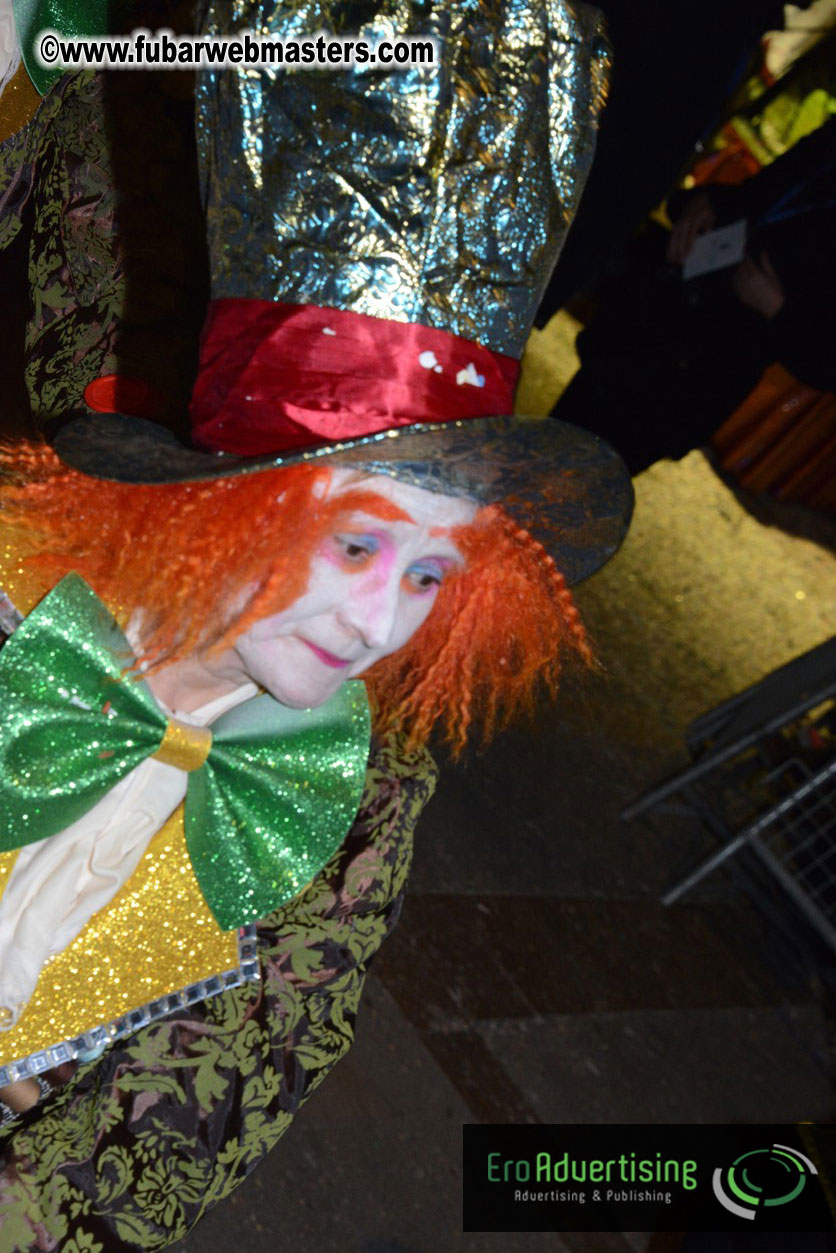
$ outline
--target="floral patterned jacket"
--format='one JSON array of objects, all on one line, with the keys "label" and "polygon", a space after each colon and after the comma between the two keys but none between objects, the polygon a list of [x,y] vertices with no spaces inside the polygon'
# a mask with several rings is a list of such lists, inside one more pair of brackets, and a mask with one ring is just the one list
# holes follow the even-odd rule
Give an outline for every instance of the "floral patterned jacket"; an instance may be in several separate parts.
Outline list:
[{"label": "floral patterned jacket", "polygon": [[427,752],[404,754],[393,742],[374,744],[361,809],[343,846],[301,895],[258,925],[262,983],[232,989],[140,1031],[71,1075],[53,1074],[55,1093],[7,1129],[0,1146],[0,1245],[6,1253],[57,1250],[67,1253],[120,1253],[124,1250],[157,1250],[182,1237],[206,1210],[234,1190],[283,1134],[299,1108],[352,1043],[355,1018],[368,964],[397,920],[411,860],[413,825],[435,785],[435,768]]}]

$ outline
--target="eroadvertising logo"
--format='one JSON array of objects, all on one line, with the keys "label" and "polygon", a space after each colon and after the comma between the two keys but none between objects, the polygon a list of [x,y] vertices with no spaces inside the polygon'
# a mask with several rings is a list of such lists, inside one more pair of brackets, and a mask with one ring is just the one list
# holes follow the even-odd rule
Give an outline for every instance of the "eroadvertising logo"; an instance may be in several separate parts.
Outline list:
[{"label": "eroadvertising logo", "polygon": [[790,1126],[736,1127],[704,1124],[691,1126],[587,1125],[557,1126],[464,1126],[463,1227],[465,1231],[544,1231],[705,1230],[834,1231],[836,1226],[825,1196],[836,1192],[836,1127],[805,1126],[803,1148],[800,1129]]},{"label": "eroadvertising logo", "polygon": [[770,1148],[756,1149],[741,1154],[727,1169],[715,1168],[712,1183],[715,1196],[728,1211],[740,1217],[754,1220],[759,1206],[772,1207],[787,1205],[801,1195],[809,1176],[816,1176],[818,1172],[812,1161],[797,1149],[775,1142]]}]

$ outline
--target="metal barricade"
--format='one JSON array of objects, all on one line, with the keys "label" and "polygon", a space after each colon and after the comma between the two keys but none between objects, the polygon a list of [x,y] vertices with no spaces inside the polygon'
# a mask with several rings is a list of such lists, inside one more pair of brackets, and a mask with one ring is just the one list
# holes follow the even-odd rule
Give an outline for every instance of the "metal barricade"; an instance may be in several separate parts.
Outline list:
[{"label": "metal barricade", "polygon": [[624,810],[622,818],[628,820],[661,807],[683,808],[698,819],[720,846],[666,892],[661,900],[670,905],[746,847],[752,852],[834,952],[836,948],[836,637],[767,676],[764,680],[693,722],[685,738],[695,761],[684,771],[654,788]]}]

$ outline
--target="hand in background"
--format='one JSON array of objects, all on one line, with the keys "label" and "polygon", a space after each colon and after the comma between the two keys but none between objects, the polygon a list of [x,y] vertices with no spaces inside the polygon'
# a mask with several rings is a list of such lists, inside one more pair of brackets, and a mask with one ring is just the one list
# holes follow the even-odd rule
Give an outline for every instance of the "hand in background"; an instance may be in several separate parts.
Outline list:
[{"label": "hand in background", "polygon": [[715,211],[708,196],[703,192],[697,192],[688,201],[684,210],[673,225],[667,248],[667,260],[673,264],[682,264],[690,253],[697,237],[713,228],[716,221]]},{"label": "hand in background", "polygon": [[732,288],[738,300],[766,318],[773,318],[783,306],[785,298],[783,286],[766,252],[762,252],[758,260],[747,255],[733,273]]}]

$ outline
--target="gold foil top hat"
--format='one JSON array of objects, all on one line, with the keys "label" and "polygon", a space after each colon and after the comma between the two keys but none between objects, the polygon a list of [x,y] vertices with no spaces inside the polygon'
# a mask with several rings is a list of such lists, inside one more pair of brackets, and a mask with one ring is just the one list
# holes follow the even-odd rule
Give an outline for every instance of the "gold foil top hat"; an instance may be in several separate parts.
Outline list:
[{"label": "gold foil top hat", "polygon": [[553,421],[509,419],[522,348],[581,192],[593,150],[596,118],[603,98],[608,58],[595,11],[556,0],[484,0],[478,2],[265,3],[213,0],[204,32],[299,39],[325,32],[369,41],[432,38],[438,51],[433,66],[323,70],[222,69],[198,78],[198,130],[205,187],[212,293],[191,409],[194,442],[216,455],[188,453],[123,420],[119,429],[95,419],[69,425],[58,439],[59,454],[85,472],[138,483],[250,473],[316,456],[362,466],[435,490],[502,504],[537,535],[578,580],[614,553],[625,531],[633,499],[628,475],[615,453],[595,437]]},{"label": "gold foil top hat", "polygon": [[374,47],[406,37],[420,42],[429,64],[393,67],[367,63],[348,69],[215,72],[198,83],[198,125],[207,192],[207,223],[213,299],[191,411],[195,441],[204,447],[248,456],[355,438],[409,424],[509,414],[521,356],[538,303],[572,218],[591,159],[609,59],[595,13],[557,0],[483,0],[457,5],[407,2],[271,4],[216,0],[207,21],[210,34],[313,41],[321,30]]},{"label": "gold foil top hat", "polygon": [[337,35],[393,40],[401,36],[435,39],[438,54],[434,66],[344,71],[281,71],[281,83],[265,72],[218,72],[201,76],[198,85],[198,117],[208,181],[208,232],[214,298],[253,297],[344,309],[380,318],[437,327],[517,359],[521,356],[538,304],[573,216],[592,157],[596,122],[606,86],[608,55],[596,11],[555,0],[503,0],[361,3],[317,2],[277,5],[216,0],[209,14],[209,31],[252,30],[259,35],[302,36],[324,29]]}]

